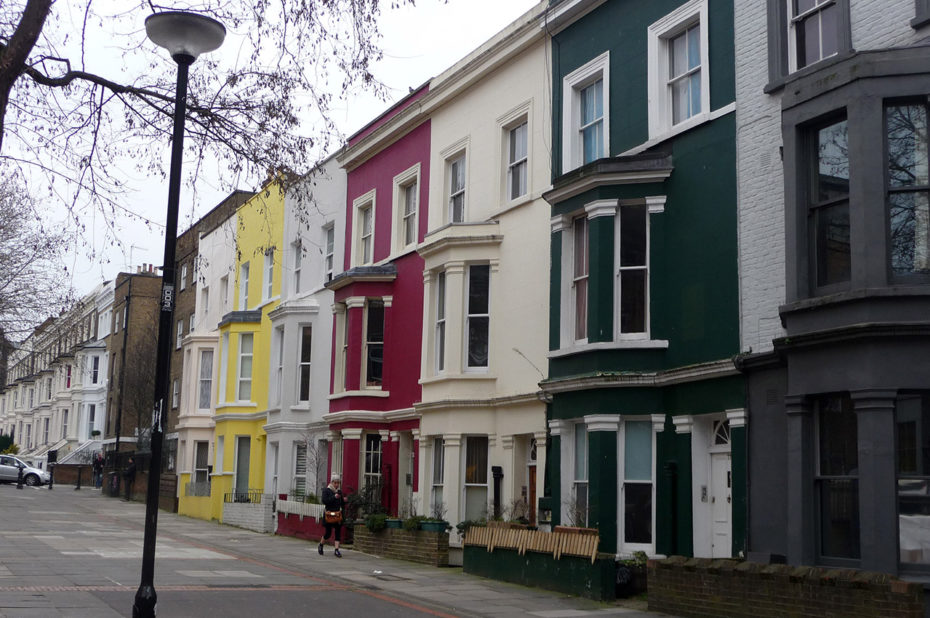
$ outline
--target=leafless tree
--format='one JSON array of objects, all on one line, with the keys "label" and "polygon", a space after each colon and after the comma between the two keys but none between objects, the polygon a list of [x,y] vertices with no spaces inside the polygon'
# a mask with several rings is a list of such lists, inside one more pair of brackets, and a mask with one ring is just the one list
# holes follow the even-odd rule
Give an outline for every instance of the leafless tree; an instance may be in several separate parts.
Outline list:
[{"label": "leafless tree", "polygon": [[62,238],[60,233],[44,225],[36,215],[36,207],[13,177],[0,181],[0,332],[15,341],[24,339],[36,325],[50,315],[56,315],[66,308],[71,300],[70,291],[65,284],[65,270],[58,263]]},{"label": "leafless tree", "polygon": [[[133,173],[165,177],[166,148],[171,133],[176,67],[144,34],[143,21],[150,13],[181,8],[209,15],[224,23],[230,34],[219,53],[205,55],[192,69],[187,108],[186,156],[200,162],[206,157],[227,170],[225,181],[233,186],[239,178],[262,178],[270,169],[293,179],[313,168],[317,160],[331,150],[339,136],[329,112],[335,97],[362,90],[385,94],[370,68],[380,55],[377,19],[382,5],[398,6],[413,0],[195,0],[167,6],[148,0],[11,0],[0,2],[0,169],[6,177],[15,169],[30,179],[30,190],[43,192],[68,206],[74,228],[82,229],[89,207],[101,212],[110,227],[110,240],[117,242],[117,224],[124,216],[145,218],[123,199]],[[200,163],[187,169],[189,182],[197,176]]]}]

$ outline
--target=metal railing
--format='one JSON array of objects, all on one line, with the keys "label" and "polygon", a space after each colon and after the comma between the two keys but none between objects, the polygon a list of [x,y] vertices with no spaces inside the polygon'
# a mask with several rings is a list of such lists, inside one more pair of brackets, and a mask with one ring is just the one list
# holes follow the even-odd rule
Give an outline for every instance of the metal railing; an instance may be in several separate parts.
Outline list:
[{"label": "metal railing", "polygon": [[224,494],[224,503],[244,503],[259,504],[262,502],[263,492],[257,489],[250,489],[246,490],[235,491]]},{"label": "metal railing", "polygon": [[185,496],[190,497],[209,497],[211,494],[211,481],[202,481],[200,482],[188,482],[185,487]]}]

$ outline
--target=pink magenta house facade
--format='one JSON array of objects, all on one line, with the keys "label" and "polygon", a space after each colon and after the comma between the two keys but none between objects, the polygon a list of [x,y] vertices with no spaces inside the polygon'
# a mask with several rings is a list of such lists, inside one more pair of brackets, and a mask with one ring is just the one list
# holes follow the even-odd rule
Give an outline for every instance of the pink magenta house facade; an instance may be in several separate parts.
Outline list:
[{"label": "pink magenta house facade", "polygon": [[347,190],[344,271],[326,285],[335,293],[330,406],[326,421],[329,426],[330,472],[342,474],[344,487],[351,493],[367,488],[392,513],[409,513],[417,487],[419,421],[413,405],[421,399],[420,363],[423,310],[423,260],[415,249],[426,233],[427,219],[419,215],[426,204],[429,184],[430,122],[410,113],[416,101],[428,91],[426,85],[407,97],[350,139],[346,149],[336,157],[347,173]]}]

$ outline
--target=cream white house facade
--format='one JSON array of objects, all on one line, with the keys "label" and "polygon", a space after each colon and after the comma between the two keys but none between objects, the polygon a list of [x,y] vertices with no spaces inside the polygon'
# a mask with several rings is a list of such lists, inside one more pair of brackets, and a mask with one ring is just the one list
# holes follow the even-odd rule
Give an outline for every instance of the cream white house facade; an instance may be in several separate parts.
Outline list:
[{"label": "cream white house facade", "polygon": [[542,495],[545,463],[545,403],[536,395],[546,367],[548,318],[549,207],[540,195],[549,187],[551,115],[546,58],[548,39],[538,20],[546,6],[544,1],[430,83],[430,92],[424,104],[431,117],[431,145],[428,232],[418,251],[425,261],[421,375],[422,401],[415,406],[420,418],[418,511],[442,515],[452,523],[499,515],[535,521],[536,499]]},{"label": "cream white house facade", "polygon": [[267,434],[268,446],[266,453],[265,484],[268,493],[297,495],[318,494],[326,484],[328,427],[322,420],[329,409],[330,373],[333,320],[333,292],[324,285],[342,271],[345,229],[346,175],[332,156],[287,193],[285,199],[281,302],[269,315],[272,326],[271,356],[269,366],[269,406],[264,430]]}]

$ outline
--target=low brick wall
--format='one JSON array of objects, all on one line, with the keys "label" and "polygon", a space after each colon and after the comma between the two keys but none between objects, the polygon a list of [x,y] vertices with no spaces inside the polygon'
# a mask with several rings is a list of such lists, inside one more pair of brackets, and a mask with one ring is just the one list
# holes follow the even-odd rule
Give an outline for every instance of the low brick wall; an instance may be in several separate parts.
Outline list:
[{"label": "low brick wall", "polygon": [[777,565],[673,556],[664,560],[650,560],[648,564],[648,609],[685,617],[711,617],[724,616],[757,618],[791,616],[839,616],[854,618],[894,616],[900,618],[924,617],[924,600],[922,584],[902,581],[890,575],[863,571]]},{"label": "low brick wall", "polygon": [[51,467],[55,485],[69,485],[76,486],[79,472],[80,474],[82,487],[93,488],[93,475],[92,466],[88,464],[52,464]]},{"label": "low brick wall", "polygon": [[263,533],[269,533],[274,531],[274,515],[273,510],[274,500],[272,495],[262,495],[261,503],[240,503],[232,502],[223,504],[222,523]]},{"label": "low brick wall", "polygon": [[364,525],[355,525],[353,532],[354,536],[353,543],[354,549],[366,553],[391,558],[399,559],[428,564],[434,566],[449,566],[449,536],[447,532],[408,531],[403,529],[385,529],[371,534]]}]

